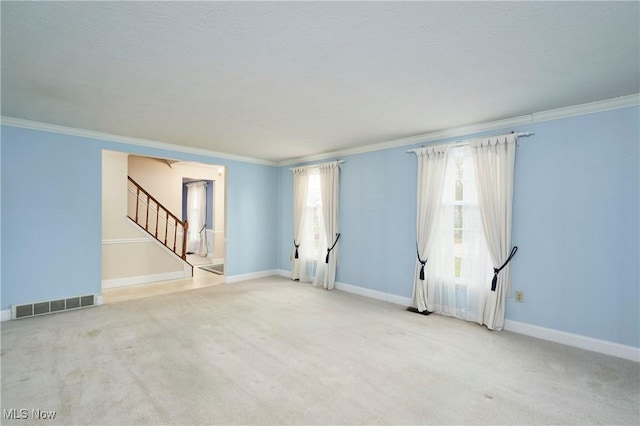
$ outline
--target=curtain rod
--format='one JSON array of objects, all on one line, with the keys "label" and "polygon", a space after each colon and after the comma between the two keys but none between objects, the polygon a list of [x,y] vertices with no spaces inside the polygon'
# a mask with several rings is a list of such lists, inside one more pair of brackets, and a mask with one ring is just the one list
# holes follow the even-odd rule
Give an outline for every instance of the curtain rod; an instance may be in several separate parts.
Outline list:
[{"label": "curtain rod", "polygon": [[[453,141],[449,143],[445,143],[445,145],[449,145],[451,147],[458,147],[468,145],[470,140],[477,139],[475,138],[471,138],[473,139],[469,139],[458,141]],[[536,133],[530,132],[518,132],[520,133],[516,133],[517,137],[526,137],[534,135]],[[406,151],[408,153],[415,153],[418,149],[422,148],[422,146],[418,148],[414,148]],[[489,136],[492,137],[496,137],[494,136]],[[497,135],[495,136],[499,136],[501,135]]]},{"label": "curtain rod", "polygon": [[[293,168],[289,168],[289,171],[292,171],[296,169],[301,169],[318,167],[321,164],[325,164],[323,163],[317,163],[319,164],[314,164],[310,165],[297,167]],[[344,160],[335,160],[337,161],[332,161],[327,163],[332,163],[334,162],[340,164],[344,163],[346,161]]]}]

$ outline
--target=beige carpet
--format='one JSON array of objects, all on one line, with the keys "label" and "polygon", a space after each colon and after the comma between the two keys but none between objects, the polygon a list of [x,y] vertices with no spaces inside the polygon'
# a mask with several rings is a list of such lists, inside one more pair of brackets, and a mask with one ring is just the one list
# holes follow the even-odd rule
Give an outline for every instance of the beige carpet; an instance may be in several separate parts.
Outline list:
[{"label": "beige carpet", "polygon": [[[122,302],[74,312],[2,323],[2,409],[28,409],[29,420],[2,420],[3,424],[440,424],[638,424],[640,420],[640,366],[636,363],[505,332],[491,332],[480,326],[435,315],[425,316],[405,312],[403,308],[336,291],[329,292],[273,276],[266,279],[216,286]],[[56,419],[44,421],[31,419],[32,409],[56,410]]]}]

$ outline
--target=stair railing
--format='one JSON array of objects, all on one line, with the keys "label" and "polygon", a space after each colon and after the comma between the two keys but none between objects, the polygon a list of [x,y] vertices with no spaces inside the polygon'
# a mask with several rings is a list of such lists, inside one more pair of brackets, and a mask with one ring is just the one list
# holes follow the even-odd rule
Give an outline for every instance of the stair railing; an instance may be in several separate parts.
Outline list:
[{"label": "stair railing", "polygon": [[[150,194],[132,178],[128,176],[128,180],[131,185],[128,190],[135,198],[135,206],[134,217],[129,216],[129,218],[181,258],[186,261],[186,256],[187,234],[189,225],[187,221],[181,221]],[[181,234],[181,244],[177,245],[179,234]],[[162,229],[161,222],[164,222],[164,230]],[[146,208],[139,205],[146,204]],[[150,210],[151,212],[151,222],[150,219]]]}]

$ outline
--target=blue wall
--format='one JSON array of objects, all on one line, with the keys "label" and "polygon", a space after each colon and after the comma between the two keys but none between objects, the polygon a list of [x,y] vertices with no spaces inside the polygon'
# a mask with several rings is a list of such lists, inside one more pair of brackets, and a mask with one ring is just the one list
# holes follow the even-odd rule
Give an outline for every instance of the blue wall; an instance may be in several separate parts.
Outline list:
[{"label": "blue wall", "polygon": [[[205,220],[206,229],[213,229],[214,215],[214,188],[215,182],[211,180],[207,180],[206,197],[206,222]],[[185,201],[183,204],[186,205],[186,196]]]},{"label": "blue wall", "polygon": [[514,320],[638,347],[640,343],[639,219],[639,173],[640,155],[639,108],[634,107],[547,122],[530,127],[537,135],[521,143],[517,155],[513,239],[520,248],[513,269],[514,288],[525,291],[525,304],[508,300],[507,318]]},{"label": "blue wall", "polygon": [[[521,140],[517,153],[513,240],[521,248],[513,262],[514,289],[525,292],[525,303],[507,302],[507,319],[633,346],[640,347],[639,204],[640,108],[632,107],[531,125],[504,131],[534,131],[536,135]],[[292,238],[292,174],[287,167],[278,168],[145,147],[3,126],[1,148],[1,226],[3,249],[1,253],[1,309],[8,309],[11,304],[100,292],[101,244],[101,149],[227,166],[227,247],[229,276],[275,269],[289,270]],[[345,157],[341,173],[340,218],[342,233],[337,281],[410,298],[415,242],[416,159],[404,147]]]},{"label": "blue wall", "polygon": [[2,185],[1,189],[2,207],[2,238],[5,249],[2,254],[2,310],[9,309],[11,304],[101,292],[101,153],[100,146],[77,138],[65,137],[55,134],[21,130],[2,126]]},{"label": "blue wall", "polygon": [[275,269],[277,264],[276,254],[277,234],[274,225],[277,221],[277,171],[276,167],[227,160],[172,151],[39,131],[1,126],[1,185],[1,229],[3,242],[1,279],[2,283],[0,309],[9,309],[10,305],[70,296],[101,292],[101,168],[102,149],[227,166],[227,258],[228,276]]},{"label": "blue wall", "polygon": [[[525,304],[507,300],[507,319],[633,346],[640,347],[639,206],[639,107],[634,107],[529,125],[504,131],[534,131],[535,135],[521,140],[517,155],[513,228],[513,240],[519,251],[513,262],[513,289],[525,291]],[[341,239],[337,281],[405,297],[411,296],[415,252],[416,160],[404,147],[346,157],[341,171],[340,222]],[[280,269],[289,270],[292,239],[292,173],[286,168],[281,168],[278,175],[279,187],[278,264]]]}]

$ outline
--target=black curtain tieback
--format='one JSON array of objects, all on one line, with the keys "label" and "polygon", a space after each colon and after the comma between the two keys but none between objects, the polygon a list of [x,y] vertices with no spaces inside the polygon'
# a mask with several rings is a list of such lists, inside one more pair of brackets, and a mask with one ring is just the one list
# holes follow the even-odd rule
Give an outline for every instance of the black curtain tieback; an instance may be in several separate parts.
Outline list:
[{"label": "black curtain tieback", "polygon": [[423,260],[421,259],[418,246],[418,243],[416,243],[417,255],[418,260],[421,264],[421,266],[419,278],[420,280],[424,281],[425,277],[424,272],[425,266],[427,262],[427,259]]},{"label": "black curtain tieback", "polygon": [[296,242],[294,238],[295,254],[294,258],[297,259],[299,258],[298,248],[300,247],[300,244],[296,244]]},{"label": "black curtain tieback", "polygon": [[325,260],[325,263],[328,264],[329,262],[329,257],[330,253],[335,247],[339,239],[341,234],[337,232],[335,241],[333,244],[330,248],[327,248],[327,252]]},{"label": "black curtain tieback", "polygon": [[494,272],[494,275],[492,281],[491,291],[495,292],[495,291],[497,284],[497,280],[499,272],[507,265],[516,253],[519,247],[515,246],[512,249],[510,254],[506,261],[503,264],[503,265],[498,268],[493,268]]}]

